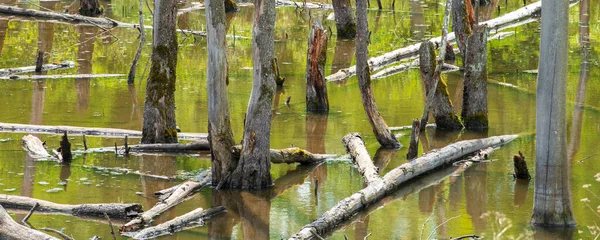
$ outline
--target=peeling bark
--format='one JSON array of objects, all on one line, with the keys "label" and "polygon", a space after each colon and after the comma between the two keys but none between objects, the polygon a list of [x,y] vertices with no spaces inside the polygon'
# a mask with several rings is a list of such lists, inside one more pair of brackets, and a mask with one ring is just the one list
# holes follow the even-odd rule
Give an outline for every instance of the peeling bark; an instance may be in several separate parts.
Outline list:
[{"label": "peeling bark", "polygon": [[456,37],[456,41],[458,46],[460,50],[461,55],[464,58],[466,50],[466,45],[467,37],[472,34],[472,28],[475,23],[473,7],[472,8],[471,0],[453,0],[452,3],[452,29]]},{"label": "peeling bark", "polygon": [[367,185],[370,185],[377,182],[381,181],[382,179],[379,174],[379,170],[375,167],[373,162],[365,146],[364,140],[362,138],[359,133],[350,133],[342,138],[342,142],[346,148],[346,152],[352,156],[352,160],[356,165],[360,174],[362,175]]},{"label": "peeling bark", "polygon": [[319,22],[315,22],[312,27],[312,30],[308,42],[307,64],[306,69],[306,112],[325,113],[329,112],[329,106],[326,82],[324,78],[324,69],[326,61],[327,51],[327,45],[328,39],[327,34]]}]

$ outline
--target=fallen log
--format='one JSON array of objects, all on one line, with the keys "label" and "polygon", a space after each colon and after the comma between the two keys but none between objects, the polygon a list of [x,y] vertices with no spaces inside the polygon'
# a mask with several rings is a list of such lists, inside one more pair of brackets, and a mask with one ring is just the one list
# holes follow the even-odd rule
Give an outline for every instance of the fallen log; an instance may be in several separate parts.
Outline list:
[{"label": "fallen log", "polygon": [[166,176],[150,174],[142,172],[138,170],[128,169],[129,168],[113,167],[103,167],[92,165],[70,165],[73,167],[80,167],[86,169],[91,169],[95,171],[99,171],[108,173],[113,174],[128,174],[137,175],[142,177],[146,177],[158,179],[169,180],[173,180],[177,179],[177,176]]},{"label": "fallen log", "polygon": [[392,193],[397,189],[399,185],[436,168],[452,163],[464,156],[481,149],[505,144],[513,140],[519,136],[516,135],[502,135],[483,139],[467,140],[458,142],[447,146],[439,150],[430,152],[410,162],[404,164],[390,171],[383,177],[382,181],[371,184],[347,198],[341,201],[335,206],[326,212],[315,221],[305,226],[289,239],[310,239],[315,238],[315,234],[322,235],[327,233],[341,222],[347,220],[386,195]]},{"label": "fallen log", "polygon": [[[66,132],[71,135],[80,135],[84,134],[90,136],[115,137],[121,138],[127,135],[131,138],[141,138],[141,131],[123,129],[107,128],[82,127],[64,126],[36,125],[9,123],[0,123],[0,132],[16,132],[27,133],[50,134],[62,134]],[[177,133],[178,139],[181,140],[207,140],[207,133]]]},{"label": "fallen log", "polygon": [[48,153],[44,147],[44,143],[38,138],[34,136],[30,135],[27,135],[22,138],[22,144],[23,148],[29,155],[32,159],[41,160],[52,160],[56,159],[56,158]]},{"label": "fallen log", "polygon": [[[522,21],[531,18],[537,18],[541,12],[541,1],[533,3],[514,11],[493,19],[478,24],[481,25],[487,24],[489,31],[500,31],[507,28],[521,25],[519,22],[527,23],[532,21]],[[421,43],[417,43],[412,45],[394,50],[379,56],[370,58],[368,61],[369,66],[372,72],[377,71],[390,64],[408,58],[417,56],[419,48]],[[347,68],[341,69],[334,73],[326,77],[326,81],[339,81],[344,80],[352,76],[356,75],[356,66],[352,66]],[[441,45],[441,36],[429,40],[435,44]],[[455,33],[448,33],[448,41],[453,41],[455,38]],[[571,1],[571,6],[575,5],[580,0]]]},{"label": "fallen log", "polygon": [[276,6],[281,7],[295,7],[299,8],[318,9],[333,9],[333,6],[329,4],[315,3],[305,2],[307,1],[302,2],[298,2],[286,0],[276,0]]},{"label": "fallen log", "polygon": [[[305,164],[312,164],[316,163],[332,158],[339,157],[334,154],[314,154],[302,149],[295,147],[290,148],[282,149],[270,149],[270,155],[271,163],[278,164],[283,164],[281,163],[290,164],[296,163]],[[241,146],[237,144],[234,148],[234,155],[239,155],[241,150]]]},{"label": "fallen log", "polygon": [[[120,146],[116,147],[116,153],[123,156],[126,152],[131,153],[151,152],[158,153],[180,153],[194,151],[205,151],[210,150],[210,146],[208,140],[201,140],[188,143],[168,143],[146,144],[131,145],[126,147],[124,146]],[[102,147],[100,148],[91,148],[84,151],[86,153],[95,152],[99,153],[110,152],[115,152],[115,147]]]},{"label": "fallen log", "polygon": [[50,79],[67,79],[71,78],[75,79],[96,78],[113,78],[126,76],[123,74],[70,74],[68,75],[16,75],[6,76],[0,77],[0,80],[27,80]]},{"label": "fallen log", "polygon": [[31,209],[36,203],[39,203],[39,207],[35,210],[38,212],[49,212],[77,216],[92,216],[99,217],[106,213],[112,218],[121,219],[128,218],[141,212],[141,205],[137,204],[114,203],[92,204],[59,204],[43,200],[26,197],[0,194],[0,205],[6,208],[22,209],[27,210]]},{"label": "fallen log", "polygon": [[181,184],[166,198],[160,201],[154,206],[150,209],[146,211],[141,214],[136,218],[127,223],[120,228],[120,232],[129,232],[136,231],[142,228],[146,224],[150,223],[157,216],[184,201],[198,190],[205,186],[210,185],[211,177],[210,171],[203,172],[198,181],[187,181]]},{"label": "fallen log", "polygon": [[218,207],[212,208],[205,211],[202,208],[198,208],[192,211],[168,221],[153,227],[149,227],[144,229],[140,231],[134,235],[130,236],[135,239],[149,239],[156,238],[161,236],[173,234],[173,233],[193,228],[203,226],[205,221],[218,214],[222,213],[226,211],[225,207],[220,206]]},{"label": "fallen log", "polygon": [[52,236],[34,229],[28,228],[15,222],[2,206],[0,206],[0,239],[28,240],[57,240],[59,239]]},{"label": "fallen log", "polygon": [[375,167],[371,158],[365,146],[364,141],[359,133],[349,133],[341,139],[343,143],[346,148],[346,152],[350,154],[354,163],[355,163],[357,167],[359,172],[363,177],[368,185],[378,182],[382,180],[379,174],[379,170]]},{"label": "fallen log", "polygon": [[[34,72],[36,71],[36,66],[30,66],[26,67],[12,68],[4,69],[0,69],[0,76],[6,76],[25,73]],[[47,71],[51,70],[64,69],[72,68],[75,66],[75,62],[68,61],[61,63],[57,63],[45,64],[41,66],[41,70],[39,71]],[[0,5],[1,8],[3,6],[1,5]]]},{"label": "fallen log", "polygon": [[[389,126],[390,131],[399,131],[412,130],[412,126],[410,125],[408,126],[390,127]],[[434,129],[438,127],[437,126],[435,123],[430,123],[425,126],[425,128],[430,128]],[[420,126],[421,129],[424,126]]]}]

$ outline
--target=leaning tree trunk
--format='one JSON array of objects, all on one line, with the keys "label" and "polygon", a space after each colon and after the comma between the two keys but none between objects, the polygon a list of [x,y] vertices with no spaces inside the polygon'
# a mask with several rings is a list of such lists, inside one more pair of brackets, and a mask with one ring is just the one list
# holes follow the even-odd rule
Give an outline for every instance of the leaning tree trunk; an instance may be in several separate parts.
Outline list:
[{"label": "leaning tree trunk", "polygon": [[[458,130],[463,128],[461,121],[455,113],[451,100],[450,100],[446,82],[444,80],[440,75],[436,91],[431,103],[431,109],[438,129]],[[430,90],[434,84],[434,78],[436,66],[436,61],[433,42],[425,41],[420,45],[420,56],[419,60],[421,77],[426,91],[426,96],[428,96]]]},{"label": "leaning tree trunk", "polygon": [[466,44],[467,38],[472,32],[472,27],[475,21],[474,16],[473,8],[470,0],[453,0],[452,3],[452,29],[456,37],[456,41],[460,51],[461,55],[464,58],[466,50]]},{"label": "leaning tree trunk", "polygon": [[345,39],[354,39],[356,35],[356,26],[352,12],[350,0],[332,0],[332,4],[334,9],[334,13],[336,24],[338,38]]},{"label": "leaning tree trunk", "polygon": [[151,58],[152,64],[146,89],[146,95],[144,111],[144,118],[141,143],[173,143],[177,142],[177,136],[175,114],[175,98],[174,94],[175,90],[177,57],[176,12],[176,0],[155,0],[155,9],[153,21],[153,49]]},{"label": "leaning tree trunk", "polygon": [[270,143],[270,125],[272,114],[272,102],[276,86],[275,82],[274,67],[274,42],[275,8],[275,0],[255,0],[254,5],[253,46],[253,85],[245,121],[245,125],[241,156],[237,167],[231,175],[231,188],[252,189],[259,189],[269,187],[272,182],[270,171],[270,157],[269,153]]},{"label": "leaning tree trunk", "polygon": [[306,70],[306,110],[310,112],[321,113],[327,113],[329,109],[328,97],[326,83],[324,73],[324,69],[326,61],[327,51],[327,46],[328,38],[326,32],[319,22],[315,22],[312,27],[308,43],[307,65]]},{"label": "leaning tree trunk", "polygon": [[98,0],[80,0],[80,5],[79,14],[86,16],[95,17],[100,15],[104,12],[101,8]]},{"label": "leaning tree trunk", "polygon": [[208,126],[212,165],[212,182],[213,186],[222,186],[227,182],[227,177],[237,166],[238,159],[233,157],[231,150],[235,143],[233,137],[230,121],[230,115],[228,107],[227,89],[228,75],[227,76],[226,42],[225,7],[223,1],[217,0],[205,0],[206,8],[207,30],[208,54],[207,79],[207,87],[209,119]]},{"label": "leaning tree trunk", "polygon": [[488,30],[486,25],[479,25],[474,27],[472,35],[467,37],[466,52],[463,59],[465,68],[463,96],[463,106],[461,116],[466,129],[480,130],[487,129],[488,125],[487,92],[487,40]]},{"label": "leaning tree trunk", "polygon": [[367,42],[369,37],[366,0],[357,0],[356,3],[357,29],[358,27],[356,43],[356,58],[357,74],[361,93],[363,106],[373,128],[373,131],[379,143],[386,148],[399,148],[402,146],[389,130],[387,125],[377,108],[374,97],[372,92],[370,70],[367,62],[368,52]]},{"label": "leaning tree trunk", "polygon": [[540,53],[536,103],[536,168],[534,194],[534,205],[531,223],[535,225],[565,227],[576,225],[571,204],[570,175],[570,165],[567,157],[566,144],[566,94],[568,39],[568,11],[569,5],[567,0],[552,1],[543,0],[542,9]]}]

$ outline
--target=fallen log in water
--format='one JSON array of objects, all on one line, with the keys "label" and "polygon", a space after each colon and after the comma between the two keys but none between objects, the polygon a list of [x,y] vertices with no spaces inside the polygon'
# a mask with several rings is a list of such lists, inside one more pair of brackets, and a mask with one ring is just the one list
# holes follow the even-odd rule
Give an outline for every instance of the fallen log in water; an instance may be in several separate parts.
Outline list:
[{"label": "fallen log in water", "polygon": [[[0,123],[0,132],[13,132],[30,133],[53,134],[58,134],[62,135],[65,131],[70,135],[81,135],[109,137],[117,137],[119,138],[127,136],[135,138],[141,138],[141,131],[123,129],[107,128],[82,127],[64,126],[36,125],[9,123]],[[178,139],[181,140],[207,140],[207,133],[177,133]]]},{"label": "fallen log in water", "polygon": [[15,222],[2,206],[0,206],[0,239],[28,240],[57,240],[59,239],[52,236],[34,229],[28,228]]},{"label": "fallen log in water", "polygon": [[518,135],[504,135],[481,139],[461,141],[447,146],[441,149],[425,154],[418,158],[410,162],[404,164],[392,170],[385,175],[381,181],[373,183],[340,202],[313,222],[305,226],[289,239],[309,239],[316,238],[315,234],[324,235],[333,229],[343,221],[347,220],[386,195],[392,193],[397,189],[399,185],[436,168],[455,162],[466,155],[485,148],[502,145],[507,143],[515,139]]},{"label": "fallen log in water", "polygon": [[[192,151],[205,151],[210,150],[210,146],[208,140],[205,139],[188,143],[173,143],[143,144],[127,146],[128,152],[129,153],[153,152],[156,153],[182,153]],[[91,148],[84,151],[85,153],[96,152],[115,152],[115,147],[102,147],[100,148]],[[123,155],[126,151],[126,146],[118,146],[117,149],[117,154]]]},{"label": "fallen log in water", "polygon": [[6,76],[0,77],[0,80],[27,80],[50,79],[67,79],[71,78],[75,79],[90,78],[113,78],[126,76],[123,74],[73,74],[71,75],[16,75]]},{"label": "fallen log in water", "polygon": [[[490,31],[499,31],[514,26],[522,25],[517,22],[521,22],[522,24],[531,22],[529,18],[537,18],[541,12],[541,0],[499,17],[483,22],[479,23],[479,25],[486,25]],[[420,46],[420,42],[412,45],[395,50],[376,57],[373,57],[368,60],[368,64],[372,72],[374,72],[392,63],[408,58],[417,56]],[[341,69],[337,72],[326,77],[326,81],[340,81],[356,75],[356,66],[352,66],[347,68]],[[441,37],[442,36],[430,39],[430,41],[437,45],[441,45]],[[448,41],[453,41],[455,38],[455,33],[448,33]],[[575,5],[580,0],[571,1],[571,6]]]},{"label": "fallen log in water", "polygon": [[[0,69],[0,76],[5,76],[19,74],[31,72],[35,72],[36,68],[36,66],[29,66],[27,67],[10,68],[6,69]],[[64,69],[73,68],[75,65],[75,63],[70,61],[65,61],[67,62],[60,63],[56,63],[46,64],[42,65],[41,70],[42,71],[47,71],[51,70]]]},{"label": "fallen log in water", "polygon": [[121,219],[128,218],[140,212],[141,212],[141,205],[137,204],[114,203],[92,204],[77,204],[73,205],[69,204],[59,204],[43,200],[26,197],[0,194],[0,205],[6,208],[24,209],[29,210],[38,202],[40,206],[35,210],[38,212],[48,212],[64,214],[76,216],[92,216],[99,217],[106,213],[112,218],[117,219]]},{"label": "fallen log in water", "polygon": [[133,235],[127,234],[123,235],[128,235],[135,239],[149,239],[156,238],[161,236],[173,234],[173,233],[196,227],[203,226],[205,221],[218,214],[220,214],[226,211],[225,207],[220,206],[218,207],[212,208],[205,211],[201,208],[198,208],[192,211],[156,226],[146,228]]},{"label": "fallen log in water", "polygon": [[201,188],[210,184],[211,179],[211,175],[210,171],[205,171],[199,177],[199,181],[187,181],[181,184],[175,189],[163,200],[159,201],[155,206],[141,214],[136,218],[127,223],[120,228],[120,232],[129,232],[136,231],[140,229],[145,225],[151,222],[157,216],[184,201],[191,195]]},{"label": "fallen log in water", "polygon": [[24,150],[28,153],[31,158],[38,160],[52,160],[56,159],[56,158],[48,153],[44,147],[44,143],[38,138],[34,136],[30,135],[27,135],[22,138],[22,145]]},{"label": "fallen log in water", "polygon": [[357,166],[359,172],[363,177],[368,185],[378,182],[382,180],[379,174],[379,170],[375,167],[371,158],[366,148],[363,140],[359,133],[350,133],[343,137],[342,141],[345,147],[347,152],[352,156],[353,161]]}]

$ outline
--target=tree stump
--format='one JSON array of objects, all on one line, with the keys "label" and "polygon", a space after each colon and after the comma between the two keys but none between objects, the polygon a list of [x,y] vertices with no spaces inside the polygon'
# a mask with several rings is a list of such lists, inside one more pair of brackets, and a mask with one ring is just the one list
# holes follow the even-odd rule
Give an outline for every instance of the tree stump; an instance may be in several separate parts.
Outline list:
[{"label": "tree stump", "polygon": [[326,32],[319,22],[315,22],[312,27],[312,29],[308,43],[309,44],[307,56],[306,75],[306,111],[318,113],[327,113],[329,110],[328,97],[324,71],[324,67],[326,62],[327,48],[327,44],[328,38]]},{"label": "tree stump", "polygon": [[456,36],[456,41],[462,56],[465,57],[467,37],[472,34],[472,27],[475,21],[473,8],[470,0],[453,0],[452,3],[452,29]]},{"label": "tree stump", "polygon": [[408,160],[411,160],[417,157],[418,153],[418,148],[420,129],[420,120],[418,119],[414,119],[412,125],[412,129],[411,134],[410,143],[408,151],[407,156],[406,156]]},{"label": "tree stump", "polygon": [[518,179],[522,179],[529,180],[531,179],[525,159],[524,155],[519,150],[518,154],[513,155],[514,169],[514,174],[513,176]]},{"label": "tree stump", "polygon": [[482,130],[488,128],[487,88],[487,41],[488,29],[486,25],[478,25],[473,28],[473,33],[467,39],[466,48],[466,54],[464,57],[465,72],[464,77],[463,102],[463,106],[461,115],[465,128],[473,130]]},{"label": "tree stump", "polygon": [[66,163],[70,163],[72,159],[71,147],[71,143],[68,141],[68,137],[66,132],[65,131],[63,137],[62,135],[62,139],[60,142],[60,152],[62,156],[63,161]]},{"label": "tree stump", "polygon": [[43,64],[44,58],[44,51],[38,51],[36,62],[35,71],[37,73],[41,73],[42,71]]}]

